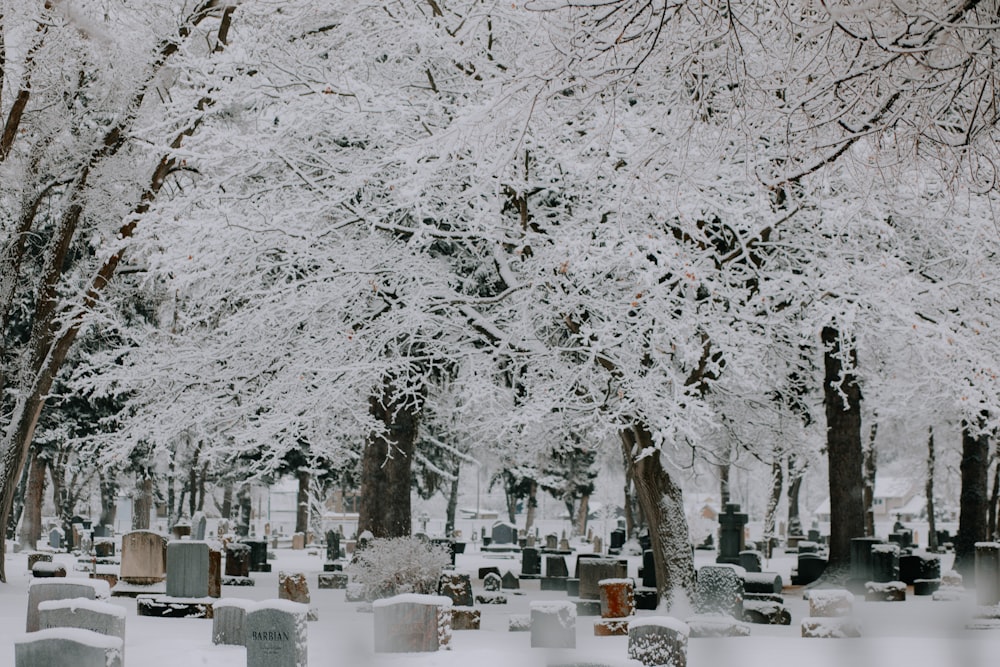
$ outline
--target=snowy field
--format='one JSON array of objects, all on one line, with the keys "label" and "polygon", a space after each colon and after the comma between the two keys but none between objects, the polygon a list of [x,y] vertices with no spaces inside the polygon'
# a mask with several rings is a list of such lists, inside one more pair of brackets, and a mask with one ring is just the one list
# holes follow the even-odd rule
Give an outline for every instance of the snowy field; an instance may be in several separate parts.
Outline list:
[{"label": "snowy field", "polygon": [[[909,596],[905,603],[869,603],[855,597],[855,611],[865,635],[863,639],[800,639],[799,623],[808,610],[800,589],[785,589],[785,601],[793,620],[791,626],[752,626],[751,637],[723,639],[690,639],[688,658],[689,667],[770,667],[785,665],[808,667],[921,666],[951,666],[994,665],[1000,662],[1000,630],[964,630],[964,625],[974,611],[974,593],[957,602],[932,602],[930,598]],[[509,614],[527,614],[529,600],[566,598],[565,592],[540,591],[538,581],[522,582],[522,595],[507,591],[508,605],[476,605],[482,615],[481,631],[455,631],[452,651],[427,654],[373,654],[373,614],[357,612],[360,603],[346,603],[343,590],[317,590],[315,574],[322,570],[322,556],[278,548],[271,573],[253,573],[255,587],[224,587],[223,596],[259,599],[276,598],[278,571],[308,572],[312,605],[318,610],[319,620],[308,625],[309,666],[318,667],[377,665],[387,667],[531,667],[558,664],[622,664],[627,658],[627,637],[594,637],[592,617],[577,617],[577,649],[554,651],[530,648],[530,633],[509,633],[507,627]],[[211,620],[137,617],[134,599],[113,597],[111,602],[127,610],[125,665],[148,667],[202,666],[245,667],[245,649],[211,644]],[[13,665],[13,641],[24,631],[28,581],[25,554],[8,554],[9,583],[0,588],[0,665]],[[475,576],[479,567],[491,565],[518,573],[519,559],[491,557],[475,552],[458,556],[458,570],[471,572],[477,594],[482,584]],[[793,557],[774,558],[766,569],[779,572],[786,582]],[[698,551],[697,565],[709,564],[715,553]],[[637,576],[638,558],[630,559],[629,576]],[[72,558],[65,554],[54,557],[72,567]]]}]

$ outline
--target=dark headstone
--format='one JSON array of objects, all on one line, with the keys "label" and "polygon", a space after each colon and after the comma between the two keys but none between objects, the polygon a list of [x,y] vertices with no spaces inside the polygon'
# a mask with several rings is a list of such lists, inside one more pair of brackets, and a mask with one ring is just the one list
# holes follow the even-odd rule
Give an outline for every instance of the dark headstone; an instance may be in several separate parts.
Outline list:
[{"label": "dark headstone", "polygon": [[566,592],[569,597],[579,597],[579,578],[566,578]]},{"label": "dark headstone", "polygon": [[243,542],[250,547],[250,564],[249,568],[251,572],[270,572],[271,568],[268,562],[267,541],[260,539],[250,539]]},{"label": "dark headstone", "polygon": [[451,572],[445,572],[440,575],[437,593],[452,600],[454,606],[467,607],[473,606],[474,600],[470,576],[468,574]]},{"label": "dark headstone", "polygon": [[552,555],[550,554],[545,556],[545,571],[546,577],[568,577],[569,573],[564,556],[560,555]]},{"label": "dark headstone", "polygon": [[739,553],[745,549],[744,536],[745,527],[749,520],[747,514],[739,512],[740,508],[738,504],[728,503],[725,507],[724,512],[719,515],[720,533],[719,554],[716,559],[717,563],[739,564]]},{"label": "dark headstone", "polygon": [[636,588],[634,592],[636,605],[636,609],[649,611],[657,609],[659,601],[658,591],[654,588],[644,588]]},{"label": "dark headstone", "polygon": [[502,580],[500,576],[495,573],[488,573],[486,577],[483,578],[483,586],[486,591],[495,592],[501,590]]},{"label": "dark headstone", "polygon": [[236,542],[231,542],[225,545],[225,575],[236,577],[249,577],[250,565],[251,548],[249,544]]},{"label": "dark headstone", "polygon": [[551,577],[545,576],[540,579],[540,590],[547,591],[565,591],[567,586],[568,577]]},{"label": "dark headstone", "polygon": [[536,548],[532,547],[525,547],[521,553],[522,558],[521,565],[521,572],[522,576],[537,576],[541,575],[540,551]]},{"label": "dark headstone", "polygon": [[340,558],[340,535],[338,531],[331,531],[326,532],[325,536],[326,540],[326,561],[334,561]]},{"label": "dark headstone", "polygon": [[492,543],[500,545],[517,544],[517,527],[507,522],[497,521],[492,525],[491,533]]},{"label": "dark headstone", "polygon": [[702,566],[697,572],[696,591],[696,608],[700,614],[724,614],[736,619],[742,619],[742,608],[743,580],[742,573],[738,568],[724,565]]},{"label": "dark headstone", "polygon": [[744,576],[744,593],[752,593],[779,594],[782,592],[783,584],[781,576],[773,572],[763,572],[753,573],[747,572]]},{"label": "dark headstone", "polygon": [[656,588],[656,578],[654,554],[653,550],[647,550],[643,552],[642,569],[642,583],[643,587]]},{"label": "dark headstone", "polygon": [[487,576],[485,575],[492,573],[500,575],[500,571],[498,567],[494,566],[488,566],[479,568],[478,573],[478,578],[482,580]]},{"label": "dark headstone", "polygon": [[760,552],[752,550],[748,550],[739,552],[739,564],[747,573],[754,573],[761,572],[762,568],[762,555]]},{"label": "dark headstone", "polygon": [[899,580],[899,546],[895,544],[881,544],[872,546],[872,574],[871,581],[881,583],[891,582]]},{"label": "dark headstone", "polygon": [[49,532],[49,544],[51,548],[57,550],[61,549],[62,535],[62,531],[56,528]]},{"label": "dark headstone", "polygon": [[623,529],[616,529],[611,531],[610,536],[610,550],[620,550],[624,545],[626,541],[626,531]]},{"label": "dark headstone", "polygon": [[594,600],[600,600],[599,582],[603,579],[622,579],[627,577],[627,563],[617,560],[605,558],[598,558],[594,559],[582,559],[578,561],[580,588],[579,595],[581,599]]},{"label": "dark headstone", "polygon": [[807,553],[798,555],[797,566],[796,572],[792,578],[792,585],[807,585],[815,581],[820,578],[825,570],[828,561],[817,554]]},{"label": "dark headstone", "polygon": [[880,539],[873,537],[860,537],[851,539],[850,553],[850,578],[865,581],[871,581],[873,572],[872,557],[872,546],[882,543]]},{"label": "dark headstone", "polygon": [[975,547],[975,562],[974,567],[975,577],[976,603],[980,606],[993,606],[1000,603],[1000,543],[992,542],[976,542]]},{"label": "dark headstone", "polygon": [[519,578],[509,571],[506,571],[501,579],[501,587],[507,590],[520,589],[520,582]]}]

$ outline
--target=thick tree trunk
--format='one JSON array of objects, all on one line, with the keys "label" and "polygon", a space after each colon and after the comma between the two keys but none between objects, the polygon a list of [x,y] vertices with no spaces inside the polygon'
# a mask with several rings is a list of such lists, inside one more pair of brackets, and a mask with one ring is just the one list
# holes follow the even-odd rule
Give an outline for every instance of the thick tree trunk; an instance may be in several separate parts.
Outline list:
[{"label": "thick tree trunk", "polygon": [[779,503],[781,498],[783,485],[783,469],[781,459],[775,459],[772,464],[771,477],[771,489],[765,513],[763,531],[766,557],[770,558],[772,541],[775,536],[776,518]]},{"label": "thick tree trunk", "polygon": [[587,535],[587,530],[589,510],[589,494],[584,494],[581,498],[577,510],[576,517],[575,534],[583,536]]},{"label": "thick tree trunk", "polygon": [[132,530],[148,530],[150,527],[150,517],[153,506],[153,480],[150,471],[142,471],[139,475],[133,500]]},{"label": "thick tree trunk", "polygon": [[19,541],[23,548],[33,550],[37,548],[37,543],[41,538],[42,506],[44,501],[45,483],[45,476],[47,463],[46,459],[40,456],[39,447],[32,447],[23,510]]},{"label": "thick tree trunk", "polygon": [[415,406],[405,397],[397,396],[391,382],[387,382],[382,395],[370,398],[370,414],[385,426],[384,430],[370,435],[364,448],[362,462],[358,532],[368,530],[376,537],[393,537],[406,536],[411,533],[411,468],[417,432],[418,417]]},{"label": "thick tree trunk", "polygon": [[934,476],[936,461],[933,427],[929,427],[928,432],[928,449],[925,494],[927,505],[928,539],[928,550],[933,552],[937,550],[938,546],[934,499]]},{"label": "thick tree trunk", "polygon": [[875,442],[877,431],[877,422],[873,422],[868,443],[863,452],[863,463],[864,475],[863,498],[865,517],[865,536],[875,536],[874,511],[874,493],[877,471],[877,457],[875,447]]},{"label": "thick tree trunk", "polygon": [[987,434],[980,432],[979,426],[963,422],[962,437],[960,512],[958,532],[954,541],[955,555],[954,568],[963,575],[966,581],[974,584],[974,575],[975,543],[985,541],[986,535],[989,439]]},{"label": "thick tree trunk", "polygon": [[237,493],[238,513],[238,524],[243,530],[249,534],[253,516],[252,507],[252,500],[250,490],[250,485],[245,483],[241,485]]},{"label": "thick tree trunk", "polygon": [[306,468],[299,468],[296,472],[298,484],[297,491],[296,523],[295,528],[295,533],[308,533],[309,529],[309,519],[310,497],[309,488],[311,476],[310,471]]},{"label": "thick tree trunk", "polygon": [[626,538],[631,539],[637,535],[637,523],[635,515],[635,500],[633,492],[634,486],[634,472],[629,448],[623,444],[623,462],[625,474],[624,491],[624,515],[626,526]]},{"label": "thick tree trunk", "polygon": [[537,492],[538,486],[536,481],[530,480],[529,485],[525,523],[525,533],[527,534],[533,528],[537,511],[538,502],[537,501]]},{"label": "thick tree trunk", "polygon": [[118,489],[118,485],[117,481],[113,476],[103,469],[99,470],[99,487],[101,502],[101,513],[99,519],[99,525],[109,526],[113,526],[116,518],[116,508]]},{"label": "thick tree trunk", "polygon": [[694,571],[693,552],[686,521],[681,490],[664,468],[660,460],[660,454],[655,448],[651,434],[644,424],[639,423],[621,433],[623,448],[632,464],[637,495],[649,528],[656,574],[658,595],[668,611],[673,606],[684,606],[683,600],[691,601],[694,588]]},{"label": "thick tree trunk", "polygon": [[[832,327],[823,327],[822,340],[824,347],[824,398],[827,423],[827,441],[831,511],[831,520],[828,571],[834,575],[849,566],[851,538],[864,536],[864,517],[862,469],[863,463],[861,431],[861,391],[854,375],[856,364],[856,349],[841,350],[839,331]],[[845,356],[847,364],[842,363]]]},{"label": "thick tree trunk", "polygon": [[453,480],[451,480],[448,497],[448,501],[446,509],[445,537],[452,537],[454,533],[459,493],[459,475],[461,466],[459,462],[455,467]]}]

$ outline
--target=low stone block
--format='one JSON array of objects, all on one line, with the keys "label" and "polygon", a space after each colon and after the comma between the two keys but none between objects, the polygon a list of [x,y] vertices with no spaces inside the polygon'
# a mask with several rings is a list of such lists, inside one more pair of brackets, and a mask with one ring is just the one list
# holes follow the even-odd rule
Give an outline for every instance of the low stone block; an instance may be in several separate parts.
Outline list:
[{"label": "low stone block", "polygon": [[848,591],[841,589],[822,589],[810,591],[808,597],[810,612],[809,617],[814,618],[843,617],[852,614],[854,595]]},{"label": "low stone block", "polygon": [[248,576],[244,577],[238,576],[223,576],[221,580],[222,585],[231,586],[239,586],[250,587],[255,586],[255,580]]},{"label": "low stone block", "polygon": [[366,587],[364,584],[353,582],[349,582],[345,589],[345,601],[350,602],[361,602],[366,600]]},{"label": "low stone block", "polygon": [[38,561],[31,567],[32,576],[38,578],[49,578],[66,577],[66,569],[64,565],[56,563],[44,561]]},{"label": "low stone block", "polygon": [[300,572],[293,573],[279,572],[278,579],[278,599],[287,600],[303,604],[309,604],[311,600],[308,587],[307,579],[305,574]]},{"label": "low stone block", "polygon": [[700,614],[686,618],[685,622],[689,628],[690,632],[689,636],[693,638],[732,637],[750,636],[750,628],[748,624],[738,620],[727,614],[716,613],[714,614]]},{"label": "low stone block", "polygon": [[494,605],[500,605],[507,604],[508,600],[505,595],[498,593],[486,593],[482,594],[476,595],[475,600],[477,604]]},{"label": "low stone block", "polygon": [[478,569],[478,578],[482,580],[486,575],[490,573],[494,573],[498,576],[500,576],[500,571],[498,567],[494,566],[489,566],[487,567],[482,567]]},{"label": "low stone block", "polygon": [[349,579],[349,575],[342,572],[324,572],[318,574],[318,589],[346,589]]},{"label": "low stone block", "polygon": [[168,618],[202,618],[211,619],[213,615],[214,598],[179,598],[162,595],[140,595],[136,597],[136,613],[141,616]]},{"label": "low stone block", "polygon": [[672,617],[644,617],[631,622],[629,627],[628,658],[637,660],[647,667],[687,667],[687,648],[690,629],[684,622]]},{"label": "low stone block", "polygon": [[906,585],[902,582],[870,582],[866,584],[866,592],[865,597],[866,601],[879,602],[879,601],[890,602],[905,601],[906,597]]},{"label": "low stone block", "polygon": [[628,636],[629,620],[625,619],[602,619],[594,623],[594,632],[595,636]]},{"label": "low stone block", "polygon": [[553,577],[545,576],[540,579],[540,590],[547,591],[565,591],[566,587],[567,577]]},{"label": "low stone block", "polygon": [[531,616],[527,614],[514,614],[509,616],[508,623],[508,631],[513,632],[526,632],[531,630]]},{"label": "low stone block", "polygon": [[577,578],[567,578],[566,583],[566,592],[569,597],[579,597],[580,584],[580,580]]},{"label": "low stone block", "polygon": [[573,603],[566,601],[533,601],[529,603],[531,623],[531,648],[576,648],[576,626],[577,608]]},{"label": "low stone block", "polygon": [[601,604],[599,600],[591,600],[577,599],[575,602],[576,612],[578,616],[601,616]]},{"label": "low stone block", "polygon": [[914,595],[919,596],[929,596],[939,589],[941,583],[941,579],[915,579],[913,584],[914,588]]},{"label": "low stone block", "polygon": [[743,621],[749,623],[755,624],[778,625],[790,625],[791,621],[791,614],[783,604],[769,600],[744,600],[743,607]]},{"label": "low stone block", "polygon": [[452,618],[451,622],[453,631],[464,630],[480,630],[481,615],[479,610],[470,607],[452,606]]},{"label": "low stone block", "polygon": [[803,619],[801,623],[801,637],[806,638],[856,638],[861,636],[860,629],[855,619],[843,616],[837,617],[811,617]]},{"label": "low stone block", "polygon": [[15,640],[15,667],[122,667],[123,642],[120,638],[106,635],[84,629],[53,628],[29,633]]}]

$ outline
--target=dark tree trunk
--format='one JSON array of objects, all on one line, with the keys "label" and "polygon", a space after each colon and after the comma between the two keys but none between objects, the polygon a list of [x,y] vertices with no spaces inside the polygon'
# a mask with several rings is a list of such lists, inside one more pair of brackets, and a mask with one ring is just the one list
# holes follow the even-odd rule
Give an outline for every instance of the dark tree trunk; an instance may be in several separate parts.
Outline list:
[{"label": "dark tree trunk", "polygon": [[636,536],[638,528],[635,513],[635,500],[633,491],[634,485],[634,472],[629,448],[623,444],[623,463],[625,472],[624,495],[624,515],[626,526],[626,533],[627,539],[631,539]]},{"label": "dark tree trunk", "polygon": [[993,468],[994,472],[993,482],[988,507],[987,530],[987,539],[991,541],[996,541],[997,537],[997,504],[1000,497],[1000,460]]},{"label": "dark tree trunk", "polygon": [[719,476],[721,507],[724,507],[731,502],[730,479],[731,466],[728,460],[728,453],[727,460],[719,465]]},{"label": "dark tree trunk", "polygon": [[791,529],[793,525],[801,524],[799,501],[802,482],[806,468],[800,464],[798,458],[793,454],[789,454],[787,459],[788,475],[789,479],[787,493],[788,517],[787,515],[789,534],[791,534]]},{"label": "dark tree trunk", "polygon": [[406,536],[411,533],[411,468],[417,432],[418,415],[411,398],[397,396],[392,383],[387,382],[382,395],[370,397],[370,414],[385,426],[384,430],[370,435],[365,446],[362,458],[358,532],[368,530],[376,537],[393,537]]},{"label": "dark tree trunk", "polygon": [[139,473],[139,478],[137,481],[137,486],[133,500],[132,530],[148,530],[150,527],[150,515],[153,508],[153,481],[151,471],[144,471]]},{"label": "dark tree trunk", "polygon": [[934,476],[936,461],[936,457],[934,441],[933,427],[929,427],[928,432],[928,449],[925,494],[927,502],[928,538],[928,549],[933,552],[937,550],[938,546],[934,499]]},{"label": "dark tree trunk", "polygon": [[649,528],[656,574],[658,595],[668,611],[675,603],[682,603],[677,594],[691,601],[694,588],[694,568],[693,555],[683,503],[682,491],[661,464],[659,452],[636,459],[640,453],[654,447],[652,436],[644,424],[639,423],[621,433],[624,451],[633,468],[636,492]]},{"label": "dark tree trunk", "polygon": [[766,557],[770,558],[772,541],[775,536],[776,516],[782,493],[783,485],[783,469],[781,459],[775,459],[772,464],[771,477],[771,492],[769,496],[764,519],[763,535],[765,542],[765,551]]},{"label": "dark tree trunk", "polygon": [[459,482],[460,464],[456,464],[453,478],[450,485],[446,510],[445,537],[452,537],[454,533],[459,493]]},{"label": "dark tree trunk", "polygon": [[309,520],[310,498],[309,487],[311,478],[310,471],[306,468],[299,468],[296,473],[298,482],[297,493],[297,503],[295,532],[304,534],[309,532]]},{"label": "dark tree trunk", "polygon": [[525,524],[525,533],[527,534],[532,528],[534,524],[537,511],[538,502],[537,501],[537,492],[538,486],[536,480],[531,480],[529,483]]},{"label": "dark tree trunk", "polygon": [[861,391],[854,375],[856,364],[856,349],[841,350],[839,331],[832,327],[823,327],[822,340],[824,347],[824,398],[827,423],[827,441],[831,511],[831,520],[828,570],[832,574],[849,567],[851,538],[864,536],[863,476],[862,471],[863,461],[861,431]]},{"label": "dark tree trunk", "polygon": [[877,422],[873,422],[868,443],[863,452],[863,463],[864,475],[863,498],[865,517],[865,536],[875,536],[874,511],[874,493],[877,471],[877,456],[875,448],[875,442],[877,431]]},{"label": "dark tree trunk", "polygon": [[589,502],[590,494],[584,494],[581,498],[577,510],[575,531],[577,535],[585,536],[587,534],[587,530],[589,510]]},{"label": "dark tree trunk", "polygon": [[13,504],[6,531],[7,539],[15,539],[17,525],[20,521],[24,508],[24,501],[26,493],[29,469],[26,465],[23,470],[17,487],[15,491]]},{"label": "dark tree trunk", "polygon": [[242,484],[239,489],[237,494],[238,514],[238,518],[239,526],[246,530],[249,534],[253,516],[252,507],[252,501],[249,484]]},{"label": "dark tree trunk", "polygon": [[198,508],[197,491],[199,487],[199,463],[202,445],[200,440],[194,450],[192,459],[189,465],[188,476],[186,487],[189,494],[188,503],[189,517],[193,517]]},{"label": "dark tree trunk", "polygon": [[223,498],[220,510],[221,517],[225,520],[229,520],[232,518],[233,508],[233,485],[230,481],[224,484],[223,493]]},{"label": "dark tree trunk", "polygon": [[989,440],[988,435],[982,432],[979,424],[973,425],[963,421],[962,438],[960,512],[958,532],[954,541],[955,555],[954,568],[963,575],[966,581],[974,584],[974,569],[975,543],[985,541],[986,535]]},{"label": "dark tree trunk", "polygon": [[19,540],[23,548],[33,550],[37,548],[37,544],[41,537],[42,507],[44,500],[46,467],[47,463],[46,459],[40,456],[39,448],[35,445],[31,450],[28,477],[24,499],[23,512]]},{"label": "dark tree trunk", "polygon": [[113,526],[116,518],[116,508],[118,489],[118,485],[117,481],[113,476],[103,469],[99,470],[99,487],[101,502],[101,512],[98,525]]}]

